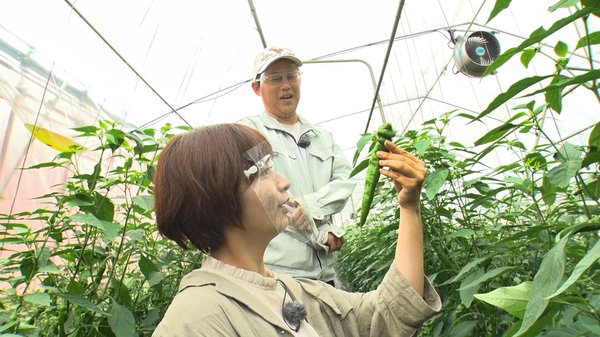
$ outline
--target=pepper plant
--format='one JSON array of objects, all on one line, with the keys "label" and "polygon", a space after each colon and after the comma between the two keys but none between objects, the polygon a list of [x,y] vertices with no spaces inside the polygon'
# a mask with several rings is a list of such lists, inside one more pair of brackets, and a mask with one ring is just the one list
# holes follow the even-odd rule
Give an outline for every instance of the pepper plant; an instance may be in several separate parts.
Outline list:
[{"label": "pepper plant", "polygon": [[[566,14],[547,29],[540,27],[519,45],[506,51],[486,71],[489,75],[517,54],[525,68],[538,58],[551,56],[541,52],[543,42],[565,26],[580,20],[585,28],[585,35],[570,45],[575,48],[570,50],[566,42],[559,41],[554,48],[556,69],[552,73],[521,79],[495,98],[486,109],[477,114],[451,111],[434,120],[427,121],[419,129],[404,133],[395,143],[417,155],[429,165],[422,198],[422,210],[425,232],[426,273],[442,297],[444,310],[424,325],[420,335],[428,336],[600,336],[600,270],[597,262],[600,257],[600,187],[599,174],[600,124],[593,127],[585,144],[553,139],[546,132],[541,121],[550,114],[568,115],[570,111],[562,105],[563,98],[575,90],[583,91],[600,101],[597,83],[600,73],[596,70],[593,49],[598,42],[598,33],[589,29],[591,21],[597,21],[600,14],[600,3],[596,1],[561,1],[549,8]],[[350,225],[345,244],[338,257],[338,273],[351,290],[367,291],[376,287],[392,262],[399,214],[392,184],[381,181],[367,225],[362,227]],[[453,122],[466,119],[473,123],[482,123],[488,114],[497,108],[512,103],[512,116],[495,128],[481,134],[473,144],[449,142],[446,135]],[[570,57],[575,51],[588,57],[589,69],[569,67]],[[490,20],[510,5],[510,1],[498,0],[490,16]],[[503,158],[513,158],[491,166],[496,153],[504,153]],[[530,97],[529,103],[516,105],[512,99]],[[536,142],[520,141],[528,137]]]},{"label": "pepper plant", "polygon": [[176,292],[181,276],[197,266],[201,254],[183,252],[173,244],[158,235],[153,215],[152,180],[157,153],[177,129],[167,125],[159,130],[149,129],[124,132],[116,122],[100,121],[98,125],[80,127],[75,129],[87,143],[98,143],[97,147],[80,155],[81,150],[74,147],[57,155],[54,161],[35,165],[26,169],[40,171],[61,168],[68,169],[72,175],[63,188],[39,197],[44,200],[50,200],[47,207],[28,212],[1,215],[0,222],[3,232],[1,246],[6,257],[1,260],[2,310],[0,317],[0,333],[5,336],[149,336]]}]

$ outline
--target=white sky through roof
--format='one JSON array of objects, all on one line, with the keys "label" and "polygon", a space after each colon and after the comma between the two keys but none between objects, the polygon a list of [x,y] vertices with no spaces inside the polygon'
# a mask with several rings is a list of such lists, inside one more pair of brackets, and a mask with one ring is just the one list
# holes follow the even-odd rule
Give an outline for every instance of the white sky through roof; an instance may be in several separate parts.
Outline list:
[{"label": "white sky through roof", "polygon": [[[189,124],[196,126],[221,122],[233,122],[244,116],[262,112],[261,100],[252,91],[249,82],[254,57],[263,47],[247,0],[216,1],[152,0],[127,1],[109,0],[98,1],[86,0],[71,1],[75,7],[110,44],[157,92],[152,91],[63,0],[7,0],[0,3],[0,26],[33,48],[31,56],[60,75],[82,84],[101,107],[135,125],[159,127],[167,121],[178,126],[185,123],[169,109],[187,106],[178,112]],[[454,29],[457,36],[480,30],[495,31],[503,51],[517,45],[536,28],[549,25],[567,13],[566,8],[550,14],[546,8],[554,3],[538,1],[513,1],[509,9],[490,22],[486,22],[495,1],[461,0],[423,0],[405,2],[380,92],[385,117],[401,130],[414,128],[424,121],[456,108],[474,113],[482,111],[495,96],[523,77],[551,73],[554,66],[552,59],[539,55],[526,70],[515,57],[494,76],[470,78],[456,72],[448,29]],[[373,98],[373,84],[365,62],[371,65],[375,79],[379,79],[398,7],[399,1],[313,0],[253,0],[267,44],[291,47],[301,59],[349,60],[353,62],[309,64],[303,65],[303,87],[299,112],[312,121],[330,129],[351,159],[357,141],[365,127]],[[557,138],[573,134],[598,120],[598,102],[583,89],[565,97],[563,114],[557,116],[553,132]],[[449,130],[449,136],[470,146],[474,140],[509,116],[509,107],[501,107],[482,124],[468,126],[460,125]],[[573,44],[579,39],[574,26],[568,26],[544,50],[549,56],[559,37]],[[372,130],[382,122],[377,105],[370,124]],[[572,56],[573,66],[584,60]]]}]

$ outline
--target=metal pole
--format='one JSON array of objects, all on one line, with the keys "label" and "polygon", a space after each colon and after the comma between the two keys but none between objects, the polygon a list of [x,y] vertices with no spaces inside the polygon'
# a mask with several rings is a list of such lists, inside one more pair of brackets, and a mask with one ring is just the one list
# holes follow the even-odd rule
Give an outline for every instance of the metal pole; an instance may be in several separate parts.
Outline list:
[{"label": "metal pole", "polygon": [[259,34],[263,47],[264,48],[268,47],[267,46],[266,41],[263,34],[255,7],[252,0],[248,0],[249,6],[255,22],[257,30]]}]

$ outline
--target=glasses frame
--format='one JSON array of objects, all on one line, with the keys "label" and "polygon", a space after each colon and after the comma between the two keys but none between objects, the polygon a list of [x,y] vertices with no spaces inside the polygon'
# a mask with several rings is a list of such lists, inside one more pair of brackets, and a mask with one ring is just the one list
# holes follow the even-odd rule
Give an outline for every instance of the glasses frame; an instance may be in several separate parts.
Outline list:
[{"label": "glasses frame", "polygon": [[[290,72],[282,73],[274,73],[267,75],[264,73],[260,74],[259,82],[264,83],[271,85],[279,85],[283,84],[284,80],[286,80],[290,83],[296,83],[300,81],[303,73],[299,70],[295,70]],[[279,80],[277,76],[282,76]],[[271,78],[275,75],[275,79]]]},{"label": "glasses frame", "polygon": [[248,180],[255,174],[260,172],[266,169],[271,169],[273,166],[273,159],[271,154],[267,154],[253,165],[251,166],[247,169],[243,171],[243,172],[245,176]]}]

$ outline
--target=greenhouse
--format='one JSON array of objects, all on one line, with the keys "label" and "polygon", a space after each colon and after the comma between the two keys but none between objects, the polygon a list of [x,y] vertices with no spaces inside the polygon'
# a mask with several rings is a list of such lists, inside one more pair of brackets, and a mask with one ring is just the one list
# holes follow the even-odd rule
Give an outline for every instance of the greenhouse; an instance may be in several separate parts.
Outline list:
[{"label": "greenhouse", "polygon": [[[599,86],[600,1],[425,0],[421,1],[265,0],[227,1],[6,0],[0,3],[0,133],[0,246],[0,336],[152,336],[180,289],[182,278],[201,267],[208,254],[202,248],[186,250],[158,230],[155,191],[157,164],[168,144],[195,129],[232,123],[265,112],[266,84],[303,85],[297,114],[332,136],[349,166],[343,178],[353,186],[334,213],[309,217],[315,229],[322,220],[344,232],[339,247],[333,250],[326,233],[327,256],[335,263],[335,290],[375,294],[399,258],[403,187],[386,172],[373,178],[377,149],[399,154],[383,146],[382,129],[389,127],[387,139],[425,164],[418,190],[425,280],[438,293],[441,306],[414,328],[415,336],[600,336],[600,93]],[[267,47],[295,52],[284,61],[302,60],[298,71],[274,76],[256,71],[255,57]],[[311,311],[298,328],[281,325],[287,336],[341,335],[333,326],[319,328]],[[249,179],[266,165],[262,156],[243,172]],[[299,207],[310,202],[309,196],[296,195]],[[298,152],[311,147],[298,136]],[[379,325],[372,324],[369,336],[378,336]],[[275,154],[281,146],[268,139]],[[392,331],[382,335],[410,335]]]}]

